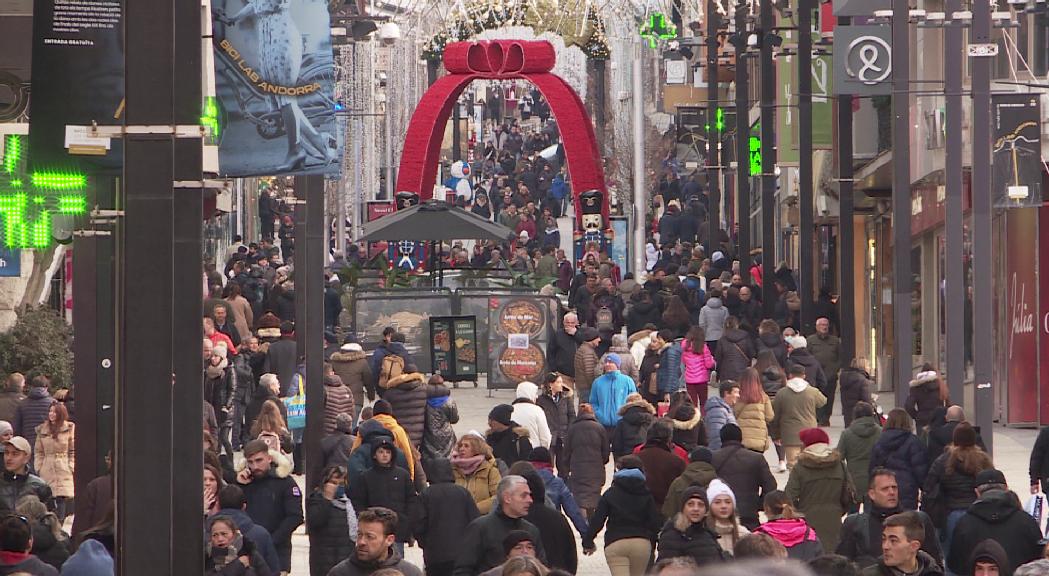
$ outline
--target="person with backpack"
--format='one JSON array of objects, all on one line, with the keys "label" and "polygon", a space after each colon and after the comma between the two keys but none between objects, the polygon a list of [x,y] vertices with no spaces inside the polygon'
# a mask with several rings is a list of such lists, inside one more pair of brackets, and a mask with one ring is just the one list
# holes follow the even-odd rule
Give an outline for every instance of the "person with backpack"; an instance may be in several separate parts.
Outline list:
[{"label": "person with backpack", "polygon": [[[383,340],[372,354],[371,363],[371,371],[377,378],[380,386],[390,378],[398,376],[403,369],[404,364],[412,358],[404,345],[404,335],[399,333],[391,326],[387,326],[382,333]],[[399,357],[401,361],[392,360],[390,364],[384,363],[385,358],[390,355]]]}]

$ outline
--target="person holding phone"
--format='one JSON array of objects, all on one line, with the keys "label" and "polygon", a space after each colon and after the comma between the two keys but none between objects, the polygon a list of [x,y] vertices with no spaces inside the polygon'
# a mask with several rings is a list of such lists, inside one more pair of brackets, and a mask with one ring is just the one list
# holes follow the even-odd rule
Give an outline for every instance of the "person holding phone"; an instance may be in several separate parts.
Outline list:
[{"label": "person holding phone", "polygon": [[[310,574],[327,574],[337,564],[352,554],[355,548],[354,539],[357,532],[356,515],[346,494],[346,485],[347,471],[343,466],[328,466],[322,473],[323,483],[308,498],[306,504],[306,521],[310,544]],[[349,524],[352,517],[354,526]]]}]

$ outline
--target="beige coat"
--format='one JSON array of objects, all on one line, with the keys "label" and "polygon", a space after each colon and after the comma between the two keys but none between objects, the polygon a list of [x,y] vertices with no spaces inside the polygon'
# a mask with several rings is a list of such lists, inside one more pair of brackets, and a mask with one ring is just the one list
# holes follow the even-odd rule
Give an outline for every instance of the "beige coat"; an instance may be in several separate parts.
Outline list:
[{"label": "beige coat", "polygon": [[39,476],[49,484],[55,497],[74,498],[74,485],[73,476],[75,464],[74,447],[74,429],[75,425],[71,422],[66,422],[56,435],[52,435],[47,421],[36,428],[37,433],[34,450],[34,466]]},{"label": "beige coat", "polygon": [[242,340],[246,340],[252,336],[251,329],[253,322],[253,313],[249,302],[243,296],[239,296],[232,300],[226,300],[233,313],[232,320]]},{"label": "beige coat", "polygon": [[816,410],[827,403],[826,397],[818,390],[801,379],[795,378],[788,381],[787,385],[777,392],[772,404],[775,412],[775,416],[770,430],[774,438],[781,439],[784,446],[802,446],[799,434],[802,429],[817,427]]},{"label": "beige coat", "polygon": [[768,424],[773,421],[775,414],[771,401],[766,394],[762,393],[762,403],[745,404],[741,401],[737,402],[733,408],[737,423],[742,432],[742,443],[745,448],[763,453],[768,448]]},{"label": "beige coat", "polygon": [[489,514],[496,499],[498,485],[501,480],[501,475],[498,469],[494,458],[490,458],[481,464],[475,472],[468,477],[464,476],[457,468],[453,467],[453,473],[455,484],[464,487],[472,496],[481,514]]}]

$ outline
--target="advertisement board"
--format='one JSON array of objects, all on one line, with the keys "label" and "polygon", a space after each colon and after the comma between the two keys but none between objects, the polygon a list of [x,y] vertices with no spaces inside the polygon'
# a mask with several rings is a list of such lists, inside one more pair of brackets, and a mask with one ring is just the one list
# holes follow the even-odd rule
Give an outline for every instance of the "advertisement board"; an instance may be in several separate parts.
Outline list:
[{"label": "advertisement board", "polygon": [[1039,94],[1006,93],[992,95],[992,122],[994,131],[992,147],[993,201],[996,208],[1038,207],[1042,204],[1041,183],[1043,168],[1041,157],[1041,114]]},{"label": "advertisement board", "polygon": [[220,173],[225,176],[236,177],[281,174],[338,174],[342,157],[333,96],[334,70],[327,3],[308,0],[245,2],[241,0],[214,0],[212,4],[216,91],[224,124],[218,136]]},{"label": "advertisement board", "polygon": [[1039,323],[1036,319],[1038,315],[1038,280],[1036,271],[1038,227],[1038,209],[1023,209],[1008,212],[1008,223],[1006,235],[1007,269],[1006,292],[1003,296],[1007,299],[1005,325],[1007,329],[1006,356],[1008,371],[1008,405],[1007,420],[1009,424],[1037,423],[1039,416],[1038,403],[1031,401],[1035,398],[1039,359],[1038,349]]},{"label": "advertisement board", "polygon": [[30,107],[31,121],[29,143],[32,154],[30,164],[31,170],[68,173],[83,168],[89,161],[93,168],[118,169],[123,162],[119,139],[111,141],[108,151],[104,147],[91,156],[71,156],[67,151],[67,126],[116,125],[121,123],[124,95],[124,11],[122,0],[35,0],[33,4],[32,93]]},{"label": "advertisement board", "polygon": [[431,363],[433,373],[442,375],[446,381],[456,382],[463,381],[476,381],[478,374],[478,353],[477,320],[475,316],[430,317],[430,335]]},{"label": "advertisement board", "polygon": [[546,353],[552,329],[556,320],[556,301],[552,298],[529,295],[515,296],[494,296],[489,299],[489,343],[490,365],[487,384],[490,389],[515,388],[521,381],[540,382],[546,370]]}]

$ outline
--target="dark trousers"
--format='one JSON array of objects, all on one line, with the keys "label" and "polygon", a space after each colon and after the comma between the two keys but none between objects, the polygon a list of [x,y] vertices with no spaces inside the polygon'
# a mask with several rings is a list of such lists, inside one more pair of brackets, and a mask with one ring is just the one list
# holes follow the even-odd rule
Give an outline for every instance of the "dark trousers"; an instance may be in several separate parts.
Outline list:
[{"label": "dark trousers", "polygon": [[270,214],[260,214],[260,228],[261,238],[270,239],[271,241],[274,237],[274,216],[271,212]]},{"label": "dark trousers", "polygon": [[820,426],[829,426],[829,420],[832,415],[834,402],[838,385],[836,374],[835,376],[828,379],[826,390],[822,390],[827,399],[827,403],[822,407],[817,410],[817,419]]},{"label": "dark trousers", "polygon": [[246,406],[241,403],[235,403],[233,409],[232,414],[228,417],[232,418],[232,435],[231,442],[233,450],[239,450],[248,440],[244,438],[248,433],[249,426],[244,423],[245,418]]},{"label": "dark trousers", "polygon": [[449,562],[434,563],[426,562],[425,571],[426,576],[453,576],[455,565],[455,561],[447,561]]}]

